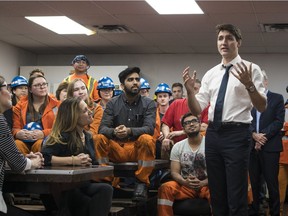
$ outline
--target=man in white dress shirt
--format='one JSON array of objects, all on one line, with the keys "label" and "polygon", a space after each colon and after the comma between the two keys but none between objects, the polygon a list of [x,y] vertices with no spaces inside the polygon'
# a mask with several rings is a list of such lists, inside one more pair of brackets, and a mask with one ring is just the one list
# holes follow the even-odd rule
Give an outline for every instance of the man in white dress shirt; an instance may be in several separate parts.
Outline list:
[{"label": "man in white dress shirt", "polygon": [[206,145],[205,149],[208,177],[211,198],[212,212],[214,216],[248,216],[247,199],[247,190],[249,147],[251,140],[251,136],[249,129],[252,119],[250,112],[253,106],[262,113],[266,107],[266,100],[265,89],[263,85],[261,71],[258,65],[244,60],[238,55],[238,50],[242,42],[242,37],[239,29],[233,25],[229,24],[216,25],[218,51],[222,57],[221,63],[212,68],[204,75],[199,93],[195,95],[193,86],[196,78],[196,71],[190,76],[188,66],[183,72],[183,79],[185,87],[187,91],[188,105],[191,111],[194,115],[198,115],[210,102],[210,107],[208,113],[209,124],[206,135]]}]

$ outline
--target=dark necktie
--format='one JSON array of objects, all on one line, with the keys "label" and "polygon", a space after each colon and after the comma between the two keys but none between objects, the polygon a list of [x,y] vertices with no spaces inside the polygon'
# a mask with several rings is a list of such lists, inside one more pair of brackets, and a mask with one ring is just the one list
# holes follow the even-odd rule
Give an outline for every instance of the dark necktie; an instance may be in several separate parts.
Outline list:
[{"label": "dark necktie", "polygon": [[219,91],[215,106],[214,114],[214,118],[213,122],[214,128],[218,130],[221,127],[222,117],[223,108],[225,95],[226,92],[229,75],[229,72],[230,68],[234,65],[228,65],[230,66],[226,66],[225,73],[222,79],[222,80]]}]

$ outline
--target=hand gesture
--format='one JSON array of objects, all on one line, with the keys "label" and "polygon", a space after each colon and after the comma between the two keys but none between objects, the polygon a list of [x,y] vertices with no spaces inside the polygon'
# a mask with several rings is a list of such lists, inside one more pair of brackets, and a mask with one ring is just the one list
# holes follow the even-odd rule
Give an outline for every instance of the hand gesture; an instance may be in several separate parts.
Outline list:
[{"label": "hand gesture", "polygon": [[163,139],[161,148],[162,148],[163,151],[169,151],[170,150],[170,146],[173,145],[173,141],[167,138],[166,138],[164,139]]},{"label": "hand gesture", "polygon": [[34,140],[43,139],[44,137],[44,133],[40,130],[33,130],[32,132],[31,130],[32,139]]},{"label": "hand gesture", "polygon": [[18,131],[16,135],[16,138],[22,140],[33,140],[32,134],[30,133],[31,132],[25,129],[21,129],[23,130]]},{"label": "hand gesture", "polygon": [[258,143],[263,146],[264,146],[267,141],[266,134],[262,133],[255,133],[255,131],[252,135],[253,139],[257,142],[255,143]]},{"label": "hand gesture", "polygon": [[43,155],[39,152],[35,152],[37,153],[30,152],[30,153],[25,156],[30,159],[32,163],[31,165],[31,169],[34,169],[43,168],[44,164],[44,160]]},{"label": "hand gesture", "polygon": [[120,125],[114,129],[114,133],[117,138],[122,139],[128,137],[129,133],[128,128],[124,125]]},{"label": "hand gesture", "polygon": [[185,186],[186,186],[193,189],[198,190],[201,186],[200,187],[200,182],[201,182],[196,176],[189,174],[189,175],[185,180]]},{"label": "hand gesture", "polygon": [[240,62],[242,63],[236,63],[238,64],[234,65],[232,71],[231,69],[231,73],[246,87],[249,87],[252,83],[253,85],[252,78],[252,63],[250,63],[249,68],[248,70],[247,66],[243,63],[245,62]]},{"label": "hand gesture", "polygon": [[77,165],[88,166],[92,165],[92,159],[91,159],[89,154],[79,153],[81,154],[79,154],[75,157],[74,158],[74,164]]},{"label": "hand gesture", "polygon": [[185,68],[182,74],[183,80],[184,85],[187,91],[187,93],[191,93],[195,94],[194,89],[195,82],[196,78],[196,71],[194,71],[191,77],[189,73],[190,67],[186,67],[188,68]]}]

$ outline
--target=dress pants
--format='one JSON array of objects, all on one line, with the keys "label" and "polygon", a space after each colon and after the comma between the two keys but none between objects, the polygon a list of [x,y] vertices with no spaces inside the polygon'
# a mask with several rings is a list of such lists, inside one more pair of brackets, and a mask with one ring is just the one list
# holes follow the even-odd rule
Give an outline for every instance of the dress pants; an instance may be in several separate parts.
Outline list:
[{"label": "dress pants", "polygon": [[205,149],[207,167],[209,187],[211,198],[211,203],[213,216],[248,216],[248,210],[247,197],[248,189],[248,171],[249,151],[249,147],[251,140],[251,134],[249,130],[249,124],[228,125],[219,129],[215,129],[212,124],[209,124],[207,131],[205,140],[206,144]]},{"label": "dress pants", "polygon": [[249,168],[249,172],[252,189],[253,195],[253,202],[252,206],[257,213],[259,210],[260,200],[259,200],[261,188],[261,182],[262,182],[260,178],[262,174],[267,185],[269,197],[269,207],[271,216],[280,216],[280,208],[279,187],[278,180],[280,152],[266,152],[262,150],[258,151],[252,149],[250,156]]}]

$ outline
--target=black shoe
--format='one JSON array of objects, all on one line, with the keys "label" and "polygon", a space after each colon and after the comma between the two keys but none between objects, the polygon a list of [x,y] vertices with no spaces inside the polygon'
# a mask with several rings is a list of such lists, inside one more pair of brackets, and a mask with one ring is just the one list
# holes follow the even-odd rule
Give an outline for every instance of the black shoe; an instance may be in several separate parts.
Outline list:
[{"label": "black shoe", "polygon": [[142,202],[147,200],[148,195],[148,191],[147,187],[145,183],[136,183],[135,186],[135,188],[132,200],[138,202]]}]

